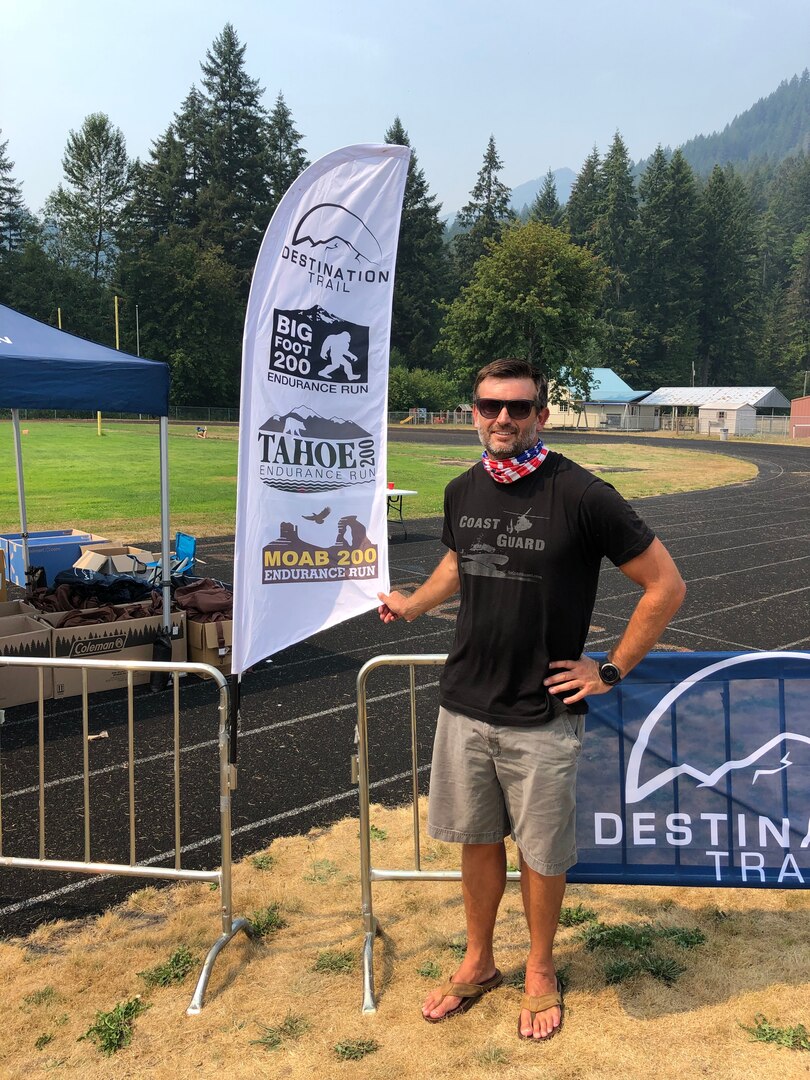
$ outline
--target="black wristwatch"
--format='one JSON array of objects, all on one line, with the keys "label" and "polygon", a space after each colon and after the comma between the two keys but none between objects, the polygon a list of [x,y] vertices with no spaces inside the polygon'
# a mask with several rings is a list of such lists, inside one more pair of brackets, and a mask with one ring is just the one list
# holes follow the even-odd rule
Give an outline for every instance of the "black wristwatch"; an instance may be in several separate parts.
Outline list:
[{"label": "black wristwatch", "polygon": [[600,678],[605,684],[612,687],[619,683],[622,678],[622,674],[619,668],[610,660],[606,660],[600,664],[598,669]]}]

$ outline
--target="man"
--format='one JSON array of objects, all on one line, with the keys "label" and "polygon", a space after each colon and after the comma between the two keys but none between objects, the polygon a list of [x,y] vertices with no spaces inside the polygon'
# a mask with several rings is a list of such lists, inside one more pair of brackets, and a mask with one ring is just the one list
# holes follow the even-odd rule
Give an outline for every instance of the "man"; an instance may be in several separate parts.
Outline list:
[{"label": "man", "polygon": [[[564,1005],[551,954],[569,867],[575,863],[575,782],[588,696],[606,693],[648,653],[682,602],[686,588],[667,550],[615,490],[561,455],[548,451],[538,436],[548,417],[546,379],[523,360],[503,359],[483,367],[475,382],[473,417],[484,451],[481,461],[449,484],[445,493],[443,543],[449,549],[430,578],[411,595],[379,593],[381,621],[412,620],[461,591],[455,639],[443,672],[430,787],[428,832],[432,837],[462,844],[462,886],[467,926],[467,952],[451,981],[428,996],[421,1011],[433,1023],[461,1013],[502,980],[492,953],[494,926],[506,879],[504,836],[513,834],[519,849],[522,899],[530,937],[523,1004],[517,1024],[520,1038],[546,1040],[559,1032]],[[603,666],[583,655],[603,555],[643,590],[625,629]]]}]

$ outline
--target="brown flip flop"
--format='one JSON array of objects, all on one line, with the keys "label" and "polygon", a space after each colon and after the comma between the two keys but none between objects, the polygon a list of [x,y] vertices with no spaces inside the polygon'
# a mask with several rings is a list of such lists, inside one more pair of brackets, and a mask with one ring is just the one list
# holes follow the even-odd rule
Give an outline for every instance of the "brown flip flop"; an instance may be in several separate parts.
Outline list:
[{"label": "brown flip flop", "polygon": [[422,1016],[429,1023],[439,1023],[467,1011],[486,993],[499,987],[503,980],[502,973],[496,969],[495,973],[491,978],[480,983],[462,983],[449,980],[440,987],[441,998],[437,1005],[447,996],[458,997],[462,999],[460,1004],[441,1017]]},{"label": "brown flip flop", "polygon": [[548,1041],[560,1032],[563,1025],[565,1009],[563,997],[563,990],[559,978],[557,978],[557,992],[536,996],[524,994],[521,1003],[521,1008],[530,1011],[532,1024],[537,1013],[556,1006],[560,1008],[560,1024],[548,1034],[537,1038],[523,1035],[521,1031],[520,1016],[518,1018],[517,1028],[519,1038],[525,1041],[539,1042]]}]

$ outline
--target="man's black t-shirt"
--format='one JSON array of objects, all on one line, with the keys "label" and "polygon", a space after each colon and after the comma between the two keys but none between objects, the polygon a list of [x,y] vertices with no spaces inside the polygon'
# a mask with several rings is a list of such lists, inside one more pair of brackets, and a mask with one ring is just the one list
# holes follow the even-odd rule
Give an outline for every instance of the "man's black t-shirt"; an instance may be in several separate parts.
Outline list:
[{"label": "man's black t-shirt", "polygon": [[[619,566],[645,551],[655,536],[615,489],[561,455],[550,451],[539,469],[511,484],[495,483],[480,463],[449,483],[445,493],[443,543],[457,553],[461,596],[455,639],[441,679],[441,703],[448,709],[488,722],[500,724],[535,724],[547,721],[559,705],[542,686],[551,660],[579,659],[587,637],[603,555]],[[588,711],[584,701],[568,707],[575,712]]]}]

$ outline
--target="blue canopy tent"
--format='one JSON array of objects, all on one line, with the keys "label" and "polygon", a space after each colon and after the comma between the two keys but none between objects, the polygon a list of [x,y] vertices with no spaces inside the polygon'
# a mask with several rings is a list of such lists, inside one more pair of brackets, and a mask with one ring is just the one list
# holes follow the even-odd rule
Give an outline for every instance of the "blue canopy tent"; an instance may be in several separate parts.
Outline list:
[{"label": "blue canopy tent", "polygon": [[21,526],[26,572],[29,567],[27,523],[18,410],[49,408],[146,413],[159,416],[162,567],[167,568],[162,581],[164,626],[170,626],[170,579],[168,573],[170,561],[168,481],[168,412],[169,370],[165,363],[140,358],[80,338],[37,321],[6,306],[0,305],[0,407],[11,409],[14,430]]}]

